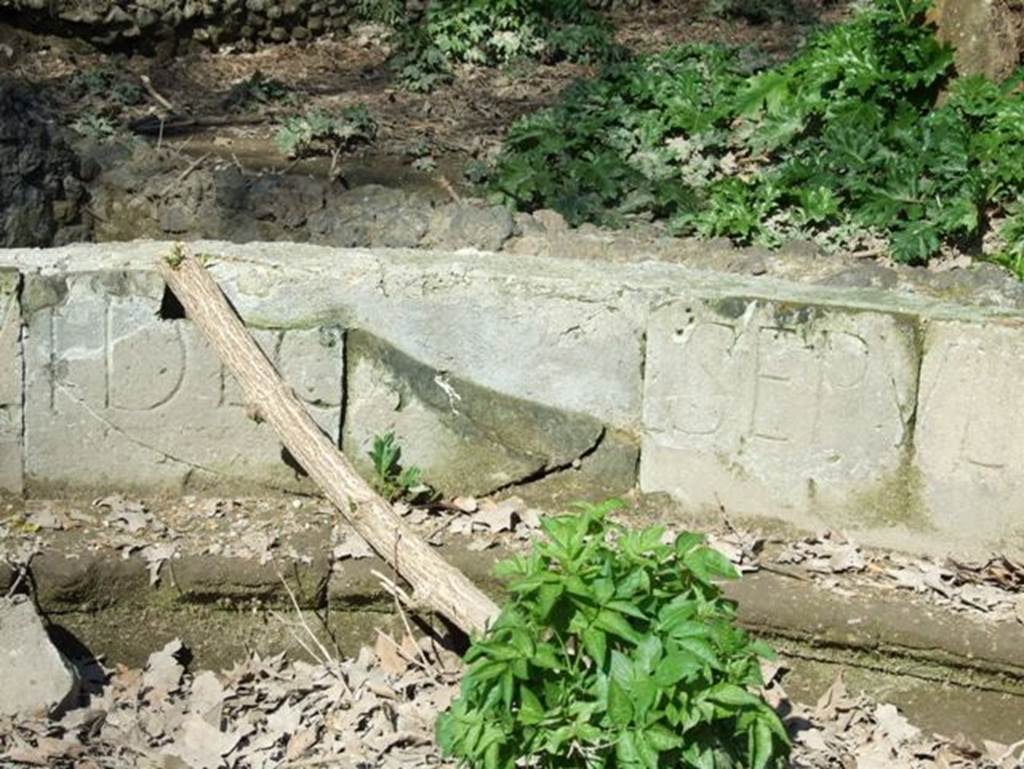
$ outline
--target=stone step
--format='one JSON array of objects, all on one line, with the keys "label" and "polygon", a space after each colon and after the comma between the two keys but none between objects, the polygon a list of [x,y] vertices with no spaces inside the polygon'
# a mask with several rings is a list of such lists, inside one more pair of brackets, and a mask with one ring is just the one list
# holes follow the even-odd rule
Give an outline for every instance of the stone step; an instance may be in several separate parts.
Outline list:
[{"label": "stone step", "polygon": [[[156,510],[148,530],[135,536],[135,553],[124,558],[125,538],[101,523],[79,523],[68,531],[44,531],[41,552],[31,560],[32,581],[39,603],[73,649],[104,655],[108,663],[140,664],[155,649],[176,637],[184,641],[201,667],[225,668],[248,651],[304,653],[289,629],[299,607],[312,628],[327,627],[333,640],[348,654],[374,639],[376,628],[398,629],[392,601],[373,572],[391,573],[377,557],[332,561],[332,551],[350,535],[319,500],[285,500],[230,504],[230,512],[210,517],[201,512],[221,504],[194,500],[180,510]],[[806,578],[762,570],[725,586],[727,594],[739,602],[741,624],[778,647],[793,671],[786,684],[804,699],[820,694],[839,669],[845,670],[850,684],[909,708],[926,727],[945,733],[957,732],[956,707],[975,713],[971,736],[1012,742],[1024,733],[1024,624],[994,622],[980,613],[957,613],[910,592],[889,590],[837,576],[839,590]],[[440,552],[499,600],[502,586],[491,574],[494,563],[526,545],[511,538],[483,551],[471,549],[472,539],[449,534]],[[178,552],[161,566],[152,585],[148,550],[173,542]],[[0,592],[12,581],[10,570],[0,569]],[[203,522],[184,532],[177,525],[190,520]],[[954,707],[936,707],[937,692]],[[425,533],[438,527],[433,519],[421,525]],[[260,544],[275,541],[270,551]]]}]

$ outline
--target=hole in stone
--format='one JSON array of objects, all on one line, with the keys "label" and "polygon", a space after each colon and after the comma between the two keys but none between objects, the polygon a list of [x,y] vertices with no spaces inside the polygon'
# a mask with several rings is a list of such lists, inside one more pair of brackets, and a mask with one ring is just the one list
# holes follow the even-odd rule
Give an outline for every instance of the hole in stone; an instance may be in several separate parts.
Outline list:
[{"label": "hole in stone", "polygon": [[160,306],[157,315],[160,320],[180,320],[185,318],[186,314],[184,308],[171,290],[165,286]]}]

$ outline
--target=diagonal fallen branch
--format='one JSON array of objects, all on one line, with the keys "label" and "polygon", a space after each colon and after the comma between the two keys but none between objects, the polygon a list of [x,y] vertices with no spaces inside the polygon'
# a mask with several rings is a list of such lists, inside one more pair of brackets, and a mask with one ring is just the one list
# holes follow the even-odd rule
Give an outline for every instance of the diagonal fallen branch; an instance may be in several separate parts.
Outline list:
[{"label": "diagonal fallen branch", "polygon": [[257,345],[209,273],[195,256],[189,255],[179,245],[171,255],[159,261],[158,269],[190,318],[196,324],[226,367],[234,374],[248,402],[275,431],[283,444],[365,541],[412,587],[418,603],[439,612],[465,632],[481,632],[498,611],[497,606],[460,571],[449,564],[421,539],[358,474],[336,446],[323,433]]}]

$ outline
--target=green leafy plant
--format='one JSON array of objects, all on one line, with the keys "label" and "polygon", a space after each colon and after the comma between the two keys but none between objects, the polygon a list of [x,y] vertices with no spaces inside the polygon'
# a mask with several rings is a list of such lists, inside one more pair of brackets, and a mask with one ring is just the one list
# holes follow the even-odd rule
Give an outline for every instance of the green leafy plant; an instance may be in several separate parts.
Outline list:
[{"label": "green leafy plant", "polygon": [[92,140],[101,142],[109,140],[119,133],[118,125],[109,117],[96,111],[83,111],[71,124],[71,128]]},{"label": "green leafy plant", "polygon": [[421,93],[428,93],[440,85],[450,82],[453,78],[453,73],[448,59],[440,48],[432,43],[420,28],[409,28],[400,35],[400,42],[389,63],[398,80],[406,90]]},{"label": "green leafy plant", "polygon": [[401,450],[392,431],[385,434],[374,436],[369,456],[373,464],[375,488],[380,495],[392,502],[402,499],[410,502],[427,501],[434,497],[433,490],[423,482],[421,469],[415,466],[401,467]]},{"label": "green leafy plant", "polygon": [[248,77],[234,84],[229,90],[224,99],[224,106],[228,108],[241,106],[256,105],[266,106],[275,103],[293,103],[298,100],[295,92],[283,81],[265,75],[262,71],[257,69]]},{"label": "green leafy plant", "polygon": [[371,143],[376,136],[377,124],[363,104],[357,104],[335,112],[325,112],[315,111],[286,118],[274,137],[275,144],[281,152],[291,158],[299,158],[325,155],[330,157],[329,177],[333,180],[342,178],[341,157],[361,145]]},{"label": "green leafy plant", "polygon": [[1024,99],[1019,76],[999,85],[979,77],[954,78],[952,51],[937,41],[925,17],[928,3],[915,0],[877,0],[850,21],[820,32],[788,63],[765,68],[746,59],[742,51],[708,46],[687,46],[606,68],[601,77],[570,89],[558,105],[525,118],[510,129],[490,182],[498,198],[527,209],[551,206],[575,224],[585,221],[616,224],[631,216],[666,219],[676,232],[775,245],[792,238],[814,239],[830,248],[855,249],[880,235],[897,261],[921,264],[946,245],[980,243],[990,222],[1005,218],[1024,188]]},{"label": "green leafy plant", "polygon": [[120,107],[138,105],[144,100],[144,93],[142,87],[115,69],[99,68],[100,67],[77,71],[69,80],[69,88],[76,98],[86,98],[108,102]]},{"label": "green leafy plant", "polygon": [[771,650],[734,626],[735,605],[724,599],[713,580],[736,578],[734,567],[720,554],[704,545],[702,535],[685,532],[666,545],[661,526],[633,531],[608,521],[607,515],[622,503],[615,500],[596,506],[581,506],[577,514],[543,520],[546,541],[535,544],[532,554],[501,563],[499,574],[509,578],[511,598],[486,634],[470,647],[460,695],[437,722],[437,738],[444,752],[466,766],[499,769],[526,766],[548,769],[655,769],[662,768],[725,769],[782,767],[789,752],[789,738],[778,716],[756,692],[763,683],[758,659],[772,656]]},{"label": "green leafy plant", "polygon": [[523,58],[551,61],[562,59],[586,62],[603,61],[619,55],[620,51],[612,42],[610,25],[583,0],[451,0],[430,4],[423,18],[416,22],[407,21],[400,30],[392,66],[401,82],[411,90],[428,91],[451,78],[451,64],[461,62],[488,65],[504,64]]},{"label": "green leafy plant", "polygon": [[364,105],[358,104],[333,112],[311,112],[286,118],[275,136],[275,143],[279,150],[290,157],[299,157],[321,154],[335,154],[348,151],[359,145],[372,142],[376,134],[376,123]]},{"label": "green leafy plant", "polygon": [[359,19],[391,26],[398,24],[403,18],[405,11],[405,3],[401,0],[356,0],[356,14]]}]

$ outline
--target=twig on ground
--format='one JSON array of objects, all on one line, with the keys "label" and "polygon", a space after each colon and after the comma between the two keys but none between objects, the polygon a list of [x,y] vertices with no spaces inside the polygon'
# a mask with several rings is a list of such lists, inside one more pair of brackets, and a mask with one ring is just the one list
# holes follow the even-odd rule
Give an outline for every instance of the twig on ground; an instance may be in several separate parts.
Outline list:
[{"label": "twig on ground", "polygon": [[382,586],[387,593],[402,600],[408,607],[415,610],[417,607],[416,602],[399,586],[394,581],[387,577],[377,570],[371,570],[371,575],[374,576],[381,582]]},{"label": "twig on ground", "polygon": [[414,656],[410,656],[392,636],[377,628],[376,632],[378,636],[386,640],[404,660],[410,664],[415,666],[430,674],[434,674],[434,672],[426,667],[422,661]]},{"label": "twig on ground", "polygon": [[[418,653],[423,663],[425,669],[437,679],[438,674],[429,663],[423,651],[420,647],[413,632],[404,609],[397,595],[393,594],[395,605],[407,634],[411,641],[416,645]],[[398,568],[399,564],[399,543],[402,541],[400,536],[395,542],[393,557],[393,561],[396,581],[399,576]]]},{"label": "twig on ground", "polygon": [[24,578],[27,572],[27,564],[9,564],[8,564],[17,575],[11,584],[6,594],[6,598],[10,599],[14,595]]},{"label": "twig on ground", "polygon": [[170,113],[176,112],[174,105],[165,97],[156,90],[148,76],[143,74],[140,79],[145,89],[152,99],[158,103],[163,108]]},{"label": "twig on ground", "polygon": [[273,562],[275,572],[286,591],[293,608],[299,624],[318,649],[321,655],[314,654],[292,630],[288,623],[284,623],[300,646],[315,659],[329,669],[342,684],[347,694],[352,697],[352,693],[342,673],[336,659],[323,644],[310,627],[305,618],[293,591],[281,572],[276,562]]}]

